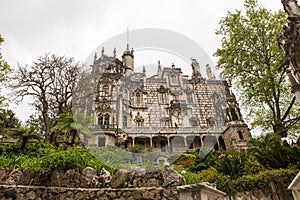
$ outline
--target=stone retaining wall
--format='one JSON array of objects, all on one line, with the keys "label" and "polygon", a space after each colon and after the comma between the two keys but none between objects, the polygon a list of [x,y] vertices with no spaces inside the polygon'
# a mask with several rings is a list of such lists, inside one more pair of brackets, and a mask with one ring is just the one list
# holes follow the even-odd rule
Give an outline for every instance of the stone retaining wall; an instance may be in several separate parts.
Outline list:
[{"label": "stone retaining wall", "polygon": [[91,199],[96,200],[143,200],[154,200],[158,199],[165,200],[178,200],[177,190],[166,190],[162,188],[149,187],[143,188],[121,188],[117,189],[109,188],[75,188],[55,187],[33,186],[24,186],[4,185],[0,185],[0,191],[11,189],[15,190],[17,193],[17,199],[20,200],[83,200],[87,200]]},{"label": "stone retaining wall", "polygon": [[112,177],[108,171],[103,169],[98,173],[95,169],[88,167],[80,172],[75,170],[69,170],[65,172],[61,171],[55,171],[50,174],[43,176],[43,174],[19,169],[12,170],[0,169],[0,193],[5,190],[12,189],[16,191],[18,196],[17,200],[95,200],[174,200],[197,200],[200,196],[202,200],[224,200],[225,193],[217,190],[214,184],[210,184],[206,183],[183,186],[183,178],[175,171],[167,165],[163,171],[156,167],[150,167],[146,169],[138,168],[131,168],[128,170],[120,170]]}]

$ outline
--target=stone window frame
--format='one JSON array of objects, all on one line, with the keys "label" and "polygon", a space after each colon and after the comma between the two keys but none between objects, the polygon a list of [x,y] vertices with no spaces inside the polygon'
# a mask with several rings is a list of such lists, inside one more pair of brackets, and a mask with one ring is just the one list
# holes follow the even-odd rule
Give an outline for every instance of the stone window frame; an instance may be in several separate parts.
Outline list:
[{"label": "stone window frame", "polygon": [[97,124],[100,126],[109,126],[110,124],[110,120],[111,116],[110,113],[99,113],[97,116]]},{"label": "stone window frame", "polygon": [[107,85],[103,85],[102,89],[102,93],[101,96],[105,97],[109,97],[110,93],[109,90],[109,86]]}]

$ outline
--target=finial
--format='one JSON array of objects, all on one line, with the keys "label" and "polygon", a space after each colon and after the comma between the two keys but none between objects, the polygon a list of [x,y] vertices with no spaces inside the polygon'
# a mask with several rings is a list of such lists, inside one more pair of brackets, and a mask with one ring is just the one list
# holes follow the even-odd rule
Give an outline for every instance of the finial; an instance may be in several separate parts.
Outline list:
[{"label": "finial", "polygon": [[116,58],[116,49],[115,47],[113,52],[114,58]]},{"label": "finial", "polygon": [[134,49],[132,47],[131,52],[132,55],[134,53]]},{"label": "finial", "polygon": [[145,66],[143,66],[143,72],[145,75],[146,71]]},{"label": "finial", "polygon": [[127,46],[126,50],[130,51],[129,50],[129,44],[127,42]]},{"label": "finial", "polygon": [[172,68],[174,69],[175,68],[175,64],[173,62],[172,64]]},{"label": "finial", "polygon": [[129,28],[127,26],[127,49],[129,52]]},{"label": "finial", "polygon": [[97,52],[95,52],[94,58],[94,62],[97,58]]},{"label": "finial", "polygon": [[104,54],[104,47],[102,47],[102,57]]}]

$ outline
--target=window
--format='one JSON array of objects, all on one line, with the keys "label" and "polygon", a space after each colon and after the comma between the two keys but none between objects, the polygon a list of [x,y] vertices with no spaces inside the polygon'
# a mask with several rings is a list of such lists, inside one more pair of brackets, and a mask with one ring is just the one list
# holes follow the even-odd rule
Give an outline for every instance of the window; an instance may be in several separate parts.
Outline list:
[{"label": "window", "polygon": [[123,127],[127,127],[127,116],[123,116]]},{"label": "window", "polygon": [[142,122],[141,121],[137,121],[137,126],[140,127],[142,126]]},{"label": "window", "polygon": [[100,114],[98,116],[98,125],[103,125],[103,116],[104,115]]},{"label": "window", "polygon": [[241,130],[238,130],[239,139],[242,140],[244,140],[244,138],[243,134]]},{"label": "window", "polygon": [[166,93],[159,93],[159,102],[163,104],[165,104],[167,101],[166,97]]},{"label": "window", "polygon": [[103,90],[102,90],[103,92],[102,96],[107,96],[105,97],[109,96],[109,87],[106,85],[103,86]]},{"label": "window", "polygon": [[191,120],[191,126],[193,127],[197,127],[198,125],[198,124],[197,120]]},{"label": "window", "polygon": [[109,125],[110,115],[109,114],[105,114],[104,125]]},{"label": "window", "polygon": [[170,79],[171,77],[171,84],[178,84],[178,79],[176,75],[171,75]]},{"label": "window", "polygon": [[230,108],[230,112],[232,121],[234,121],[238,120],[238,117],[235,109],[234,108]]},{"label": "window", "polygon": [[136,104],[139,105],[141,104],[141,95],[138,91],[138,93],[136,93]]},{"label": "window", "polygon": [[98,140],[98,147],[102,147],[105,146],[106,140],[104,137],[99,137]]},{"label": "window", "polygon": [[144,119],[143,118],[138,111],[137,115],[134,120],[135,121],[137,126],[139,127],[143,126]]}]

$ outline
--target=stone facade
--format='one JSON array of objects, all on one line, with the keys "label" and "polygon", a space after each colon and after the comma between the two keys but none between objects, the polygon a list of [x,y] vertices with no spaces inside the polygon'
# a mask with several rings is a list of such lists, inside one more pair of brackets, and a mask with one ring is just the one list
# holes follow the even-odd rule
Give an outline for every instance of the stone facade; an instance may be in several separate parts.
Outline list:
[{"label": "stone facade", "polygon": [[243,120],[236,98],[225,81],[217,80],[210,67],[206,65],[207,79],[203,77],[200,71],[200,65],[196,59],[191,60],[192,76],[182,75],[182,69],[177,67],[173,64],[169,67],[163,68],[159,60],[157,66],[157,74],[147,78],[145,68],[140,72],[134,72],[134,50],[127,48],[122,57],[122,61],[117,58],[115,50],[113,56],[106,56],[103,48],[101,58],[95,54],[92,70],[86,77],[84,84],[86,93],[91,95],[87,98],[81,98],[88,96],[84,94],[81,95],[80,111],[93,118],[93,128],[94,136],[88,140],[89,145],[104,146],[115,145],[127,148],[138,145],[160,152],[180,152],[193,151],[202,147],[209,149],[229,150],[233,149],[240,150],[246,148],[246,143],[251,137],[247,126]]}]

